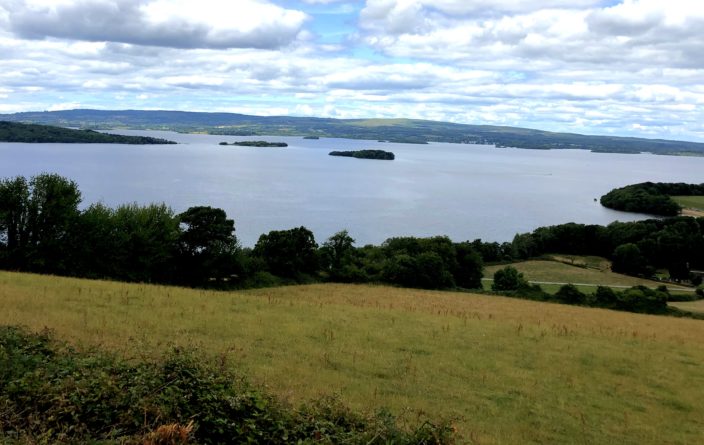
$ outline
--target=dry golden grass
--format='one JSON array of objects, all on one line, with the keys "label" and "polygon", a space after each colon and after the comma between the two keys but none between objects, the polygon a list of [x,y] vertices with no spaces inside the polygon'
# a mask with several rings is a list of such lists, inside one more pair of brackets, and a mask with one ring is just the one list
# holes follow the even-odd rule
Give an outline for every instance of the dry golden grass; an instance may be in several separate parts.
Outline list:
[{"label": "dry golden grass", "polygon": [[457,426],[465,441],[484,444],[547,443],[697,444],[704,429],[704,345],[704,321],[642,315],[469,294],[412,290],[385,287],[323,284],[223,293],[159,286],[81,280],[0,272],[0,324],[22,324],[34,329],[53,328],[58,336],[80,346],[101,346],[131,357],[157,357],[169,344],[197,347],[206,355],[219,358],[286,400],[296,402],[335,392],[355,408],[372,410],[385,405],[412,423],[420,410],[434,416],[458,416]]},{"label": "dry golden grass", "polygon": [[704,313],[704,300],[699,300],[697,301],[671,302],[667,304],[686,311],[701,313]]}]

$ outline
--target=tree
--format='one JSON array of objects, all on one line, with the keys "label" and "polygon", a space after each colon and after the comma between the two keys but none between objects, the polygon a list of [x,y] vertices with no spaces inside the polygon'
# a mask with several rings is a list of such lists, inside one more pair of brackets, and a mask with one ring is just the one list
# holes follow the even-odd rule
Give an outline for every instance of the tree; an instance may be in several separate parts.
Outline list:
[{"label": "tree", "polygon": [[119,266],[118,260],[119,248],[118,241],[123,238],[118,231],[114,210],[100,203],[90,206],[82,212],[73,226],[66,250],[70,255],[70,267],[72,275],[82,276],[94,278],[107,278],[114,277],[116,270]]},{"label": "tree", "polygon": [[450,288],[455,286],[453,277],[449,270],[445,267],[445,263],[438,253],[432,251],[428,251],[422,253],[415,257],[416,277],[416,287],[428,289],[435,289]]},{"label": "tree", "polygon": [[455,244],[457,263],[457,267],[453,274],[456,285],[463,288],[470,289],[481,289],[482,285],[481,280],[483,276],[482,270],[483,266],[482,258],[475,249],[473,244],[467,242]]},{"label": "tree", "polygon": [[607,307],[613,307],[617,303],[618,297],[616,293],[612,288],[604,286],[598,286],[596,291],[594,295],[594,301],[597,306]]},{"label": "tree", "polygon": [[628,243],[620,245],[616,248],[613,254],[612,271],[632,275],[637,275],[643,272],[646,266],[646,261],[637,245],[632,243]]},{"label": "tree", "polygon": [[355,240],[350,236],[347,230],[343,230],[336,233],[326,240],[321,248],[322,253],[325,258],[330,271],[338,270],[349,258],[354,249]]},{"label": "tree", "polygon": [[114,277],[131,281],[158,282],[166,282],[173,281],[174,275],[174,257],[177,251],[179,231],[178,221],[171,208],[163,204],[152,204],[145,206],[140,206],[135,203],[119,206],[115,211],[114,219],[115,227],[115,264],[113,270]]},{"label": "tree", "polygon": [[343,230],[333,235],[324,242],[320,250],[321,267],[328,272],[330,280],[344,282],[360,282],[368,280],[364,272],[357,262],[358,258],[357,251],[354,245],[355,240],[348,234],[347,230]]},{"label": "tree", "polygon": [[179,248],[179,268],[178,279],[191,285],[206,284],[210,279],[221,280],[227,280],[238,270],[236,256],[238,245],[235,233],[234,221],[228,218],[224,210],[207,206],[199,206],[190,208],[177,216],[181,229],[178,242]]},{"label": "tree", "polygon": [[3,179],[0,183],[0,247],[0,259],[5,267],[20,267],[20,249],[24,247],[27,241],[27,229],[28,207],[30,194],[29,185],[24,177],[19,176],[12,179]]},{"label": "tree", "polygon": [[79,214],[78,205],[82,199],[76,183],[55,174],[40,174],[27,181],[21,177],[1,181],[0,186],[0,236],[6,247],[6,260],[9,266],[41,272],[66,272],[66,263],[65,246],[72,225]]},{"label": "tree", "polygon": [[271,231],[267,234],[261,235],[254,248],[252,254],[261,258],[270,272],[281,277],[297,278],[302,274],[313,274],[317,271],[318,263],[316,254],[317,244],[311,231],[302,226],[294,229],[275,231]]},{"label": "tree", "polygon": [[78,206],[81,201],[81,194],[76,183],[56,174],[42,174],[34,177],[30,180],[30,186],[31,192],[28,209],[28,221],[30,252],[30,267],[34,270],[45,272],[65,272],[65,245],[72,226],[79,214]]},{"label": "tree", "polygon": [[528,283],[524,278],[523,274],[518,272],[518,270],[511,266],[507,266],[496,271],[494,275],[494,281],[492,285],[492,291],[514,291],[519,289],[528,285]]}]

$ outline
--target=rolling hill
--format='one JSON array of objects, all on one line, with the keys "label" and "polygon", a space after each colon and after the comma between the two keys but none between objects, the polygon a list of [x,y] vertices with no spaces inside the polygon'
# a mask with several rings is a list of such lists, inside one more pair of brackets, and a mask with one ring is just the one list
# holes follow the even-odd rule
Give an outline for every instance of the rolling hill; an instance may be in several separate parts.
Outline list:
[{"label": "rolling hill", "polygon": [[693,155],[704,156],[704,143],[668,140],[585,135],[570,133],[559,133],[515,127],[459,124],[424,120],[404,119],[343,119],[277,116],[269,117],[227,113],[214,113],[166,111],[125,110],[119,111],[79,109],[74,110],[43,112],[29,112],[0,115],[0,120],[99,129],[122,128],[172,130],[182,132],[204,132],[212,134],[233,135],[285,135],[331,137],[413,143],[441,142],[481,144],[531,149],[583,149],[598,152],[635,153],[646,152],[670,155]]}]

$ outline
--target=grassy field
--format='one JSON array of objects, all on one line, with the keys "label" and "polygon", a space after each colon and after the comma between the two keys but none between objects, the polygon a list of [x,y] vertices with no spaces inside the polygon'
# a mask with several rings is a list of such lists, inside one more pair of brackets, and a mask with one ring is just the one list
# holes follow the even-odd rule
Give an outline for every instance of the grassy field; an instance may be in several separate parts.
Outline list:
[{"label": "grassy field", "polygon": [[439,416],[457,416],[457,427],[465,442],[487,444],[545,443],[582,444],[692,444],[701,440],[704,424],[702,412],[704,393],[704,321],[642,315],[461,293],[421,291],[385,287],[323,284],[221,293],[169,287],[82,280],[0,272],[0,324],[21,324],[36,330],[50,327],[61,338],[80,346],[100,346],[131,357],[157,358],[168,346],[181,345],[199,348],[205,354],[219,358],[277,395],[294,403],[324,394],[337,393],[354,408],[374,410],[384,405],[413,423],[418,412]]},{"label": "grassy field", "polygon": [[692,312],[703,313],[704,315],[704,300],[699,300],[697,301],[673,302],[667,303],[670,305],[683,310]]},{"label": "grassy field", "polygon": [[704,211],[704,196],[673,196],[672,198],[679,204],[684,207]]},{"label": "grassy field", "polygon": [[[575,264],[599,264],[599,267],[578,267],[558,261],[540,260],[530,260],[511,264],[529,281],[582,284],[578,286],[583,292],[592,292],[596,290],[597,285],[612,286],[616,288],[644,285],[651,288],[655,288],[664,283],[610,272],[608,263],[603,260],[599,263],[595,257],[574,257]],[[507,265],[492,265],[485,268],[484,273],[485,277],[491,278],[496,271]],[[558,291],[560,284],[541,284],[542,288],[547,292]],[[668,288],[672,291],[682,288],[675,285],[668,284]],[[490,288],[491,281],[484,281],[485,288]],[[560,257],[561,261],[567,257]]]},{"label": "grassy field", "polygon": [[679,204],[683,207],[681,214],[685,216],[700,217],[704,217],[704,196],[673,196],[672,198]]}]

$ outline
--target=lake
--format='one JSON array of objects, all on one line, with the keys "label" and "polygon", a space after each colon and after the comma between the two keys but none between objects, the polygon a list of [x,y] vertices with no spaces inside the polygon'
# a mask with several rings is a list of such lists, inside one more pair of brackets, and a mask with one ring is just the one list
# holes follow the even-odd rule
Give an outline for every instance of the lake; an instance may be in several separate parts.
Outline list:
[{"label": "lake", "polygon": [[[38,144],[0,143],[0,177],[54,172],[77,181],[83,194],[84,206],[100,201],[110,206],[131,202],[165,202],[178,213],[196,204],[223,208],[236,223],[236,233],[243,246],[253,246],[261,233],[304,225],[313,231],[319,243],[337,231],[347,229],[359,245],[382,242],[388,237],[406,235],[420,236],[447,235],[456,241],[479,239],[490,241],[510,241],[516,233],[529,232],[538,227],[570,222],[603,224],[642,219],[647,216],[612,211],[594,201],[612,188],[644,181],[704,183],[704,158],[593,153],[582,150],[532,150],[440,143],[421,145],[327,138],[308,140],[297,137],[241,137],[181,134],[157,131],[114,131],[114,133],[160,137],[176,141],[181,145]],[[396,153],[395,161],[365,160],[327,156],[331,150],[381,149]],[[257,148],[217,145],[223,141],[230,142],[254,139],[289,143],[288,148]]]}]

